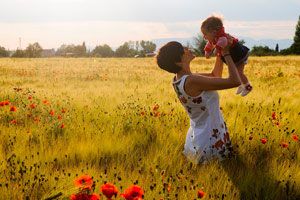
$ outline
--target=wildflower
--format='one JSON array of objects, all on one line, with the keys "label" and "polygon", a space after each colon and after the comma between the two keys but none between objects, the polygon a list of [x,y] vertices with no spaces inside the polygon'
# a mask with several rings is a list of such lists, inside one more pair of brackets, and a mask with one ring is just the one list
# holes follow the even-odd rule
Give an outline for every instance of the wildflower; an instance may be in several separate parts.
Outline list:
[{"label": "wildflower", "polygon": [[155,112],[154,115],[154,117],[159,117],[160,116],[160,112]]},{"label": "wildflower", "polygon": [[18,110],[17,109],[15,106],[11,106],[10,109],[10,111],[14,112]]},{"label": "wildflower", "polygon": [[5,102],[4,100],[4,105],[9,105],[10,103],[7,99]]},{"label": "wildflower", "polygon": [[70,197],[71,200],[99,200],[100,198],[100,196],[98,194],[94,193],[92,195],[80,193],[81,194],[72,194]]},{"label": "wildflower", "polygon": [[288,147],[288,143],[284,142],[281,143],[282,148],[287,148]]},{"label": "wildflower", "polygon": [[83,175],[74,180],[74,182],[75,186],[83,189],[91,189],[92,185],[93,185],[93,181],[91,176],[87,175]]},{"label": "wildflower", "polygon": [[30,96],[29,95],[28,100],[32,100],[32,96]]},{"label": "wildflower", "polygon": [[49,114],[52,116],[54,116],[54,111],[52,110],[50,110]]},{"label": "wildflower", "polygon": [[298,135],[294,134],[293,133],[292,138],[293,140],[297,142],[298,140],[299,142],[299,138]]},{"label": "wildflower", "polygon": [[137,186],[138,185],[134,185],[130,187],[125,190],[123,194],[120,195],[127,200],[142,200],[143,198],[144,192],[141,187]]},{"label": "wildflower", "polygon": [[61,129],[65,128],[65,125],[63,124],[62,123],[60,127]]},{"label": "wildflower", "polygon": [[200,189],[201,190],[198,190],[197,194],[198,198],[203,198],[205,194],[205,192],[204,191]]},{"label": "wildflower", "polygon": [[110,183],[105,183],[107,184],[102,185],[100,189],[101,192],[109,199],[113,198],[111,197],[114,196],[116,197],[118,193],[118,190],[116,186]]},{"label": "wildflower", "polygon": [[57,118],[59,119],[57,120],[59,120],[63,119],[62,118],[61,114],[60,116],[59,114]]},{"label": "wildflower", "polygon": [[274,112],[272,112],[272,119],[275,120],[276,120],[276,113]]},{"label": "wildflower", "polygon": [[47,100],[43,100],[43,102],[42,100],[43,104],[48,105],[51,103]]},{"label": "wildflower", "polygon": [[159,109],[159,105],[157,104],[155,104],[153,108],[153,111],[157,111]]},{"label": "wildflower", "polygon": [[30,108],[33,109],[37,106],[34,104],[30,104]]},{"label": "wildflower", "polygon": [[13,124],[17,124],[17,122],[14,118],[14,120],[11,120],[10,123]]},{"label": "wildflower", "polygon": [[3,107],[4,106],[4,102],[2,102],[4,101],[0,102],[0,107]]},{"label": "wildflower", "polygon": [[267,143],[267,139],[266,138],[262,138],[261,140],[262,144],[263,144]]}]

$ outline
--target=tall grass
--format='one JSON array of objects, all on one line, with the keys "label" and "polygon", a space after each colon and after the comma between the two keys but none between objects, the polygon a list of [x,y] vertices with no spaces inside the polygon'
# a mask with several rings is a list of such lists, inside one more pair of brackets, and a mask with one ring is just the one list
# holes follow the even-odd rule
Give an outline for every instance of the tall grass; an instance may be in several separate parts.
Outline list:
[{"label": "tall grass", "polygon": [[[105,182],[113,182],[121,191],[133,184],[139,184],[145,191],[145,199],[196,199],[198,188],[206,192],[205,199],[300,199],[300,159],[299,142],[293,140],[292,135],[300,135],[300,57],[251,57],[246,68],[246,73],[255,89],[246,97],[235,96],[235,89],[220,91],[220,102],[224,117],[229,129],[236,154],[235,158],[221,163],[214,161],[206,165],[196,165],[187,161],[182,152],[189,121],[171,86],[172,75],[162,71],[157,67],[153,58],[133,59],[98,59],[90,58],[82,59],[62,58],[40,59],[0,59],[0,80],[1,84],[0,101],[9,100],[11,104],[0,108],[0,199],[44,199],[57,194],[60,199],[66,199],[77,190],[73,185],[73,179],[82,174],[91,174],[95,181],[95,192],[99,192],[99,187]],[[192,71],[211,71],[214,61],[197,58],[192,64]],[[9,111],[11,105],[17,108],[16,112]],[[268,139],[266,144],[260,143],[262,138]],[[287,149],[281,146],[282,142],[288,143]],[[272,112],[277,116],[272,119]]]}]

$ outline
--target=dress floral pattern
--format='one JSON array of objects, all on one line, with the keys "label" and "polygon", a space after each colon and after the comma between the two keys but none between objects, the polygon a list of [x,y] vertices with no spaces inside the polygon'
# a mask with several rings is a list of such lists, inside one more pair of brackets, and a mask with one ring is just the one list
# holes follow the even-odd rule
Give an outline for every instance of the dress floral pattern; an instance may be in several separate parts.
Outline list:
[{"label": "dress floral pattern", "polygon": [[190,127],[187,133],[186,140],[183,153],[187,158],[193,162],[200,163],[204,163],[214,158],[221,160],[231,156],[233,152],[233,150],[227,127],[220,110],[218,93],[215,91],[204,91],[199,95],[195,97],[191,97],[185,93],[184,88],[185,81],[188,75],[186,75],[177,80],[173,79],[173,86],[176,93],[181,103],[187,112],[189,116],[190,120]]}]

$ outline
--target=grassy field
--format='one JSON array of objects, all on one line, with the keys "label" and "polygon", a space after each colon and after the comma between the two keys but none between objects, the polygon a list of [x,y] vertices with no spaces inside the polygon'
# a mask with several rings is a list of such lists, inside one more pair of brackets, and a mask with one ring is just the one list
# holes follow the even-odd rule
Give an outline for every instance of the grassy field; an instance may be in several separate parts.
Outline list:
[{"label": "grassy field", "polygon": [[[8,100],[11,104],[0,106],[0,199],[44,199],[59,194],[57,199],[68,199],[71,194],[77,191],[73,183],[74,179],[83,174],[90,174],[95,182],[94,191],[98,193],[101,185],[105,182],[115,183],[120,192],[133,184],[137,184],[145,190],[144,199],[175,199],[186,200],[197,199],[197,191],[201,188],[205,193],[204,199],[300,199],[300,143],[295,137],[300,134],[300,57],[251,57],[245,71],[254,86],[253,92],[245,97],[235,96],[235,89],[220,91],[220,103],[236,153],[236,158],[222,163],[214,162],[200,167],[187,161],[182,153],[186,133],[189,126],[189,120],[171,85],[172,75],[162,71],[156,66],[154,58],[132,59],[57,58],[45,59],[0,59],[0,101]],[[192,64],[192,71],[211,71],[214,61],[197,58]],[[262,144],[261,138],[266,138],[268,143]]]}]

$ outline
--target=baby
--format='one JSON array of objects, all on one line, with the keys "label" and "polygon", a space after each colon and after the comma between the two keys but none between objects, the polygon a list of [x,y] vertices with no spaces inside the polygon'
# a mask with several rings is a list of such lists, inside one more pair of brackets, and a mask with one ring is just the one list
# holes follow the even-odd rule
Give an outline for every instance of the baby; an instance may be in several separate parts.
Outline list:
[{"label": "baby", "polygon": [[204,49],[205,53],[205,57],[208,58],[213,54],[214,50],[216,50],[217,56],[221,56],[221,59],[226,63],[224,58],[221,54],[222,49],[227,46],[229,37],[233,40],[229,51],[232,58],[237,68],[242,84],[238,88],[236,94],[241,94],[241,96],[246,96],[252,89],[252,87],[244,73],[244,67],[247,62],[249,54],[249,49],[245,46],[239,43],[237,38],[234,38],[228,34],[225,33],[222,20],[217,17],[213,16],[208,18],[202,23],[201,27],[201,31],[203,34],[204,39],[208,41]]}]

